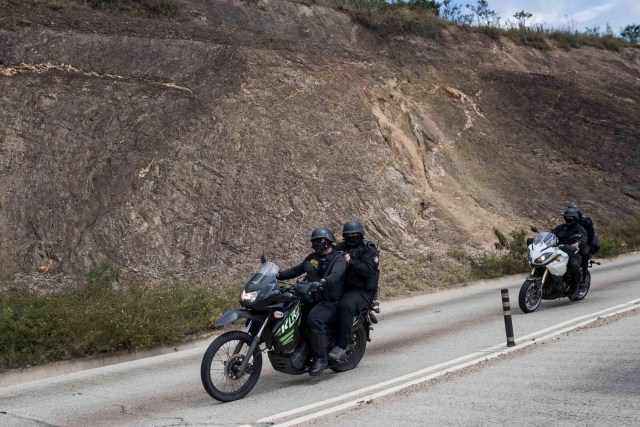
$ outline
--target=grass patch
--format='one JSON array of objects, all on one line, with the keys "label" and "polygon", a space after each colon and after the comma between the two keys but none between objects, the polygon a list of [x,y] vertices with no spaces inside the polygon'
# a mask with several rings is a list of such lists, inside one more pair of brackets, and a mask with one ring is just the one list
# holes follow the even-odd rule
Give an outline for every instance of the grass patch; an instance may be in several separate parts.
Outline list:
[{"label": "grass patch", "polygon": [[526,256],[526,232],[522,230],[512,231],[507,237],[496,229],[495,232],[498,241],[495,245],[496,251],[469,258],[469,263],[471,270],[471,277],[474,279],[487,279],[526,272],[529,268]]},{"label": "grass patch", "polygon": [[345,12],[352,16],[355,21],[383,36],[390,36],[402,34],[411,34],[431,39],[437,39],[441,37],[443,28],[447,24],[437,16],[437,10],[431,2],[417,0],[406,2],[397,2],[393,3],[382,0],[316,0],[314,3],[334,8]]},{"label": "grass patch", "polygon": [[122,350],[132,351],[151,347],[178,343],[187,336],[210,328],[223,311],[236,305],[237,289],[233,289],[233,298],[229,291],[216,291],[200,285],[162,289],[151,289],[138,285],[120,289],[102,286],[89,286],[69,292],[41,296],[31,291],[13,288],[0,295],[0,370],[22,367]]},{"label": "grass patch", "polygon": [[180,5],[170,0],[146,0],[146,6],[150,11],[168,18],[177,18],[180,14]]},{"label": "grass patch", "polygon": [[605,258],[614,257],[624,253],[640,251],[640,216],[630,219],[620,224],[605,224],[602,228],[602,233],[598,233],[601,237],[601,247],[595,256]]},{"label": "grass patch", "polygon": [[405,259],[388,254],[381,258],[381,263],[380,268],[381,274],[379,299],[391,299],[409,295],[421,291],[425,291],[436,288],[432,280],[433,274],[429,274],[429,269],[433,264],[436,258],[431,254],[419,254],[413,257]]},{"label": "grass patch", "polygon": [[610,34],[599,35],[587,34],[576,31],[555,30],[548,32],[547,37],[555,42],[557,46],[568,51],[572,48],[577,48],[583,46],[589,46],[601,49],[616,51],[628,45],[622,38],[615,37]]},{"label": "grass patch", "polygon": [[[168,18],[176,18],[180,15],[181,9],[181,5],[177,2],[173,0],[74,0],[77,2],[94,8],[103,9],[116,9],[131,13],[136,15],[141,14],[141,15],[162,16]],[[53,0],[59,2],[60,0]]]},{"label": "grass patch", "polygon": [[53,10],[61,10],[63,7],[64,6],[61,0],[51,0],[48,5]]},{"label": "grass patch", "polygon": [[108,260],[102,260],[92,265],[85,276],[85,283],[91,287],[108,287],[118,280],[121,271]]},{"label": "grass patch", "polygon": [[[495,251],[486,253],[479,256],[468,258],[472,279],[487,279],[500,277],[506,275],[525,273],[529,268],[526,256],[526,231],[512,231],[508,237],[495,230],[498,240]],[[611,224],[603,226],[601,231],[597,233],[601,240],[601,247],[596,257],[606,258],[613,257],[630,252],[640,251],[640,217],[635,217],[619,224]]]}]

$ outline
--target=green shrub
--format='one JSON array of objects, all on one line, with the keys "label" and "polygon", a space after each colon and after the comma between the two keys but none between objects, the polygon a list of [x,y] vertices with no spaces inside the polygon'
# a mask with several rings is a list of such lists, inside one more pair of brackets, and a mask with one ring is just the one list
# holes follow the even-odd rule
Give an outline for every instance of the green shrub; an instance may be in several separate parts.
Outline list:
[{"label": "green shrub", "polygon": [[61,0],[51,0],[48,5],[53,10],[61,10],[64,6]]},{"label": "green shrub", "polygon": [[[139,15],[139,16],[160,15],[169,18],[175,18],[180,15],[181,7],[179,3],[173,0],[89,0],[88,4],[85,0],[76,0],[76,2],[82,2],[89,5],[94,8],[107,9],[117,9]],[[61,0],[52,0],[56,2]]]},{"label": "green shrub", "polygon": [[627,252],[640,251],[640,217],[634,217],[620,224],[606,224],[602,227],[602,231],[595,230],[601,239],[601,247],[596,256],[604,258],[613,257]]},{"label": "green shrub", "polygon": [[529,267],[526,256],[526,232],[522,230],[513,230],[507,237],[498,230],[493,230],[499,242],[495,243],[496,252],[486,253],[479,256],[469,258],[469,263],[471,270],[471,276],[475,279],[486,279],[500,277],[506,275],[522,273],[527,271]]},{"label": "green shrub", "polygon": [[94,7],[104,7],[102,8],[109,7],[116,7],[120,5],[120,0],[90,0],[89,4]]},{"label": "green shrub", "polygon": [[180,5],[175,2],[171,0],[148,0],[146,4],[148,9],[154,12],[164,16],[168,18],[177,18],[180,14]]},{"label": "green shrub", "polygon": [[155,346],[179,343],[188,335],[208,329],[224,310],[235,305],[237,300],[229,297],[224,289],[215,291],[204,286],[194,285],[187,288],[149,289],[142,286],[134,286],[123,289],[114,289],[106,287],[82,288],[66,293],[39,295],[30,291],[13,289],[0,294],[0,370],[21,367],[121,350],[132,351]]},{"label": "green shrub", "polygon": [[102,260],[91,265],[85,276],[85,283],[91,287],[110,287],[114,282],[118,280],[121,271],[108,260]]},{"label": "green shrub", "polygon": [[438,16],[438,8],[437,3],[429,0],[414,0],[390,3],[383,0],[318,0],[317,3],[322,4],[347,12],[358,22],[364,26],[370,28],[383,36],[402,34],[412,34],[432,39],[440,38],[445,24]]}]

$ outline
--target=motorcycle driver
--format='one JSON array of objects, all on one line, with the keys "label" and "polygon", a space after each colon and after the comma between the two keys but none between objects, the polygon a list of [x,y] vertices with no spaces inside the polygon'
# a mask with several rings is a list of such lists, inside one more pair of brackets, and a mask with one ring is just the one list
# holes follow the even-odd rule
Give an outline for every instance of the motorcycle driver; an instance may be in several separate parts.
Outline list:
[{"label": "motorcycle driver", "polygon": [[568,268],[570,279],[570,297],[577,295],[579,291],[581,278],[581,257],[579,253],[581,249],[585,247],[587,242],[587,231],[578,223],[579,217],[578,210],[574,207],[568,207],[563,213],[565,223],[559,225],[551,231],[558,239],[560,244],[572,246],[573,250],[569,249],[564,251],[569,255]]},{"label": "motorcycle driver", "polygon": [[281,271],[276,275],[277,279],[284,280],[299,277],[306,272],[306,281],[312,282],[312,292],[318,292],[320,301],[314,304],[308,315],[306,323],[310,344],[314,354],[313,361],[309,371],[310,376],[320,375],[328,365],[327,356],[327,341],[326,332],[327,324],[336,316],[338,303],[342,295],[346,262],[342,254],[334,248],[335,238],[333,232],[329,229],[322,226],[313,230],[311,236],[311,241],[314,252],[310,253],[301,263],[291,268]]},{"label": "motorcycle driver", "polygon": [[583,215],[579,204],[574,202],[567,207],[577,209],[578,215],[578,224],[582,226],[587,232],[587,245],[580,250],[580,254],[582,258],[581,266],[584,278],[588,277],[586,274],[588,270],[588,263],[590,258],[599,250],[600,246],[599,240],[595,234],[593,222],[590,218]]},{"label": "motorcycle driver", "polygon": [[336,249],[343,252],[347,265],[345,277],[345,291],[338,305],[338,333],[336,345],[329,354],[329,358],[333,360],[345,359],[347,346],[351,337],[351,329],[354,317],[372,303],[378,291],[379,269],[379,254],[375,245],[364,238],[365,232],[363,225],[355,220],[350,220],[344,223],[342,234],[344,241],[336,245]]}]

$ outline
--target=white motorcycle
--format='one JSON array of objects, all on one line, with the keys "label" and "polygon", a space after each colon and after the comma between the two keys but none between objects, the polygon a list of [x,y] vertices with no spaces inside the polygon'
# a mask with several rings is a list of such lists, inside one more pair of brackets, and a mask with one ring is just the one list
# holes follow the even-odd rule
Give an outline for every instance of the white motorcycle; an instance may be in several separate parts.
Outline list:
[{"label": "white motorcycle", "polygon": [[[553,233],[547,232],[541,232],[533,226],[532,231],[539,233],[536,237],[527,241],[528,245],[527,254],[532,271],[521,287],[518,300],[521,310],[525,313],[531,313],[539,307],[542,299],[555,299],[566,297],[574,301],[582,300],[589,291],[591,279],[588,271],[581,281],[579,292],[574,296],[570,296],[570,286],[567,268],[569,260],[569,252],[577,250],[571,246],[559,244],[558,238]],[[598,263],[590,259],[589,267]]]}]

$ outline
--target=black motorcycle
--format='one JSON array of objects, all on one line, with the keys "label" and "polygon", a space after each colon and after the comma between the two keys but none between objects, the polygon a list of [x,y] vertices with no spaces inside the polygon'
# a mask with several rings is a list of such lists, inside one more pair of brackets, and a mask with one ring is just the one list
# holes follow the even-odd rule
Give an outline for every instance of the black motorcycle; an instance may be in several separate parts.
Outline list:
[{"label": "black motorcycle", "polygon": [[[205,389],[214,399],[225,402],[241,399],[251,391],[259,379],[262,366],[262,353],[266,351],[273,369],[284,373],[298,375],[309,371],[312,353],[303,325],[307,312],[305,306],[311,288],[307,282],[300,282],[293,286],[280,283],[276,280],[278,266],[262,257],[262,268],[250,278],[241,294],[240,303],[244,308],[225,312],[214,325],[219,327],[243,318],[245,322],[244,331],[234,330],[222,334],[211,343],[205,353],[201,365],[201,379]],[[338,361],[329,361],[329,368],[336,372],[348,371],[356,367],[364,355],[372,327],[377,321],[374,312],[379,314],[379,302],[375,302],[354,318],[352,334],[345,359]],[[337,323],[328,329],[327,351],[335,345]]]}]

